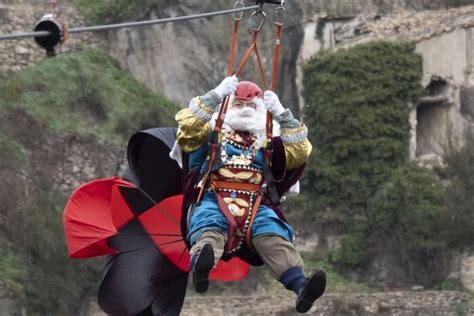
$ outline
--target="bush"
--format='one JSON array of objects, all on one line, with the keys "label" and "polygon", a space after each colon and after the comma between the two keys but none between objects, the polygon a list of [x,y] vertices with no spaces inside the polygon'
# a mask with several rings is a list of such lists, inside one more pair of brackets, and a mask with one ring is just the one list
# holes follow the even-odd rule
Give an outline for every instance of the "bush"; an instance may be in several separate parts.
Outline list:
[{"label": "bush", "polygon": [[122,143],[133,133],[145,127],[154,126],[175,126],[174,115],[178,108],[163,97],[153,93],[135,80],[130,74],[120,69],[115,61],[103,51],[97,50],[91,50],[83,53],[63,55],[45,61],[34,67],[30,67],[10,79],[0,83],[0,109],[15,108],[20,108],[45,125],[51,130],[62,132],[68,132],[97,137],[103,142]]},{"label": "bush", "polygon": [[376,190],[368,200],[367,207],[364,215],[360,216],[343,240],[341,249],[331,256],[331,260],[336,263],[351,266],[369,266],[373,259],[382,254],[389,254],[393,259],[392,263],[405,273],[390,277],[386,281],[401,284],[414,282],[428,286],[432,286],[445,279],[451,257],[449,237],[450,215],[444,206],[444,191],[439,182],[430,172],[414,165],[406,164],[396,169],[388,180]]},{"label": "bush", "polygon": [[446,206],[452,219],[450,230],[450,239],[453,245],[458,249],[471,248],[474,243],[474,173],[474,136],[472,130],[463,148],[457,150],[452,148],[448,153],[445,159],[448,166],[445,171],[446,175],[452,181],[447,189],[446,200]]},{"label": "bush", "polygon": [[192,12],[207,12],[227,9],[231,9],[233,3],[226,0],[220,0],[193,2],[180,2],[179,5],[173,0],[143,0],[139,1],[119,0],[110,1],[96,0],[70,0],[76,5],[84,16],[92,23],[108,23],[130,21],[134,21],[145,16],[149,17],[151,11],[157,12],[160,18],[165,18],[170,16],[160,16],[160,14],[166,14],[164,10],[170,8],[174,11],[179,10],[183,11],[178,15],[184,15],[189,14],[188,11],[182,9],[188,9]]},{"label": "bush", "polygon": [[303,191],[312,201],[300,202],[305,209],[314,213],[329,225],[337,226],[343,235],[340,249],[330,255],[331,262],[341,267],[367,269],[371,266],[380,254],[391,255],[395,260],[394,264],[403,271],[398,284],[417,282],[431,286],[443,280],[450,258],[450,217],[444,206],[444,192],[437,179],[428,172],[408,163],[409,115],[409,104],[416,102],[421,93],[421,57],[414,53],[414,44],[403,42],[373,42],[341,51],[324,53],[313,58],[304,68],[304,93],[307,104],[305,116],[310,138],[316,150],[308,166],[308,171],[303,184]]},{"label": "bush", "polygon": [[[98,147],[116,150],[116,144],[125,148],[128,137],[137,130],[147,127],[175,124],[173,117],[178,108],[164,98],[151,92],[133,79],[131,75],[120,69],[115,61],[102,51],[93,50],[78,54],[62,55],[29,68],[0,82],[0,202],[0,276],[2,285],[34,315],[71,315],[76,314],[84,298],[97,289],[102,260],[75,261],[67,257],[62,224],[62,213],[68,193],[58,191],[60,177],[81,177],[63,169],[65,160],[70,154],[63,148],[75,142],[87,147],[87,155],[93,155]],[[91,163],[98,169],[103,160]],[[119,164],[123,157],[118,157],[113,163]],[[99,142],[108,143],[103,147]]]},{"label": "bush", "polygon": [[[21,277],[20,281],[24,290],[24,303],[27,307],[28,312],[35,315],[50,315],[54,313],[61,315],[70,315],[75,313],[79,308],[84,298],[96,289],[96,282],[100,279],[101,267],[98,261],[91,260],[85,261],[74,261],[67,257],[67,252],[64,241],[62,224],[61,220],[65,197],[51,190],[46,191],[34,190],[30,190],[30,195],[27,202],[16,208],[8,217],[9,225],[7,231],[9,238],[12,242],[9,248],[10,253],[15,253],[21,260],[22,265],[14,269],[21,269],[21,274],[13,275],[11,279],[16,280]],[[13,268],[10,261],[10,270]]]},{"label": "bush", "polygon": [[389,178],[391,171],[408,159],[408,150],[409,126],[408,120],[409,102],[414,102],[421,93],[421,57],[414,52],[415,45],[408,43],[373,42],[346,50],[318,55],[304,66],[304,94],[307,105],[305,112],[305,121],[309,128],[309,136],[314,146],[313,160],[309,163],[303,185],[304,191],[314,197],[314,205],[315,209],[336,208],[348,215],[360,212],[360,208],[371,191]]},{"label": "bush", "polygon": [[449,217],[443,206],[444,192],[437,179],[427,171],[413,165],[408,164],[395,170],[390,179],[369,199],[367,211],[368,229],[371,233],[371,237],[375,240],[394,239],[408,252],[415,252],[419,251],[428,253],[445,246],[446,226]]},{"label": "bush", "polygon": [[141,1],[116,0],[112,1],[84,0],[73,0],[74,4],[80,9],[81,13],[85,15],[91,22],[97,23],[101,23],[122,22],[126,20],[138,10]]}]

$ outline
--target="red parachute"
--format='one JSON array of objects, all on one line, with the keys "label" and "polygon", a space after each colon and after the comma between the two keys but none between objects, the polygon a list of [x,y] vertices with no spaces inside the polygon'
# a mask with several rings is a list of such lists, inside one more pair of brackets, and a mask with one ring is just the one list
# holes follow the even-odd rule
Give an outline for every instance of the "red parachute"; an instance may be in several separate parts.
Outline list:
[{"label": "red parachute", "polygon": [[[135,134],[130,140],[128,148],[128,159],[129,165],[121,177],[94,180],[78,188],[70,197],[64,211],[64,224],[69,255],[73,258],[86,258],[110,255],[99,292],[99,304],[104,311],[110,314],[136,314],[152,306],[154,310],[179,312],[184,301],[190,257],[181,229],[183,173],[177,162],[168,156],[175,140],[176,128],[157,128]],[[210,275],[211,279],[222,281],[234,281],[244,279],[248,274],[250,265],[236,257],[226,262],[222,260]]]}]

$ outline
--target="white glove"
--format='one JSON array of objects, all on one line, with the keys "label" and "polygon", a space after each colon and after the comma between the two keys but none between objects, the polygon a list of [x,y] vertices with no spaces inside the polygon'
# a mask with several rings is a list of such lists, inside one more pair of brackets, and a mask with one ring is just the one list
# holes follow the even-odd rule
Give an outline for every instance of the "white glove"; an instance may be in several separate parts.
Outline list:
[{"label": "white glove", "polygon": [[282,105],[278,97],[273,91],[267,90],[264,94],[263,102],[267,110],[275,116],[279,116],[285,112],[285,108]]},{"label": "white glove", "polygon": [[234,74],[233,76],[225,78],[214,90],[221,98],[223,98],[234,94],[237,88],[238,80],[238,79]]}]

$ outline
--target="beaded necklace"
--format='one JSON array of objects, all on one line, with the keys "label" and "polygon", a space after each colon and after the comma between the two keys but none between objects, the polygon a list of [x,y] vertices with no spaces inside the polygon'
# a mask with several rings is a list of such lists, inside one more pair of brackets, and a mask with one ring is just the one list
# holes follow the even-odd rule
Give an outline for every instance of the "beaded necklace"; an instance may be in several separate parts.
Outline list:
[{"label": "beaded necklace", "polygon": [[[245,147],[246,141],[243,137],[233,130],[223,133],[221,152],[221,160],[226,164],[249,165],[253,162],[257,152],[258,151],[256,147],[257,143],[255,134],[250,137],[251,145]],[[225,148],[230,144],[245,151],[239,155],[234,155],[230,158]]]}]

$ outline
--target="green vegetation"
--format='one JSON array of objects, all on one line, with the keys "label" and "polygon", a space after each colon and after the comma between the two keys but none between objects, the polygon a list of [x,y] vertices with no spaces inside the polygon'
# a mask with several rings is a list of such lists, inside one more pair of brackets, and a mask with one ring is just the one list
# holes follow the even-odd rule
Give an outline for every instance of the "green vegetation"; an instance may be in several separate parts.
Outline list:
[{"label": "green vegetation", "polygon": [[[407,271],[413,270],[411,266],[415,261],[426,260],[426,266],[434,258],[447,252],[447,229],[446,225],[449,221],[449,215],[443,206],[443,190],[437,180],[421,168],[408,164],[395,169],[389,180],[376,190],[368,200],[367,207],[364,214],[359,215],[358,224],[353,228],[342,242],[343,247],[331,257],[336,262],[353,265],[358,265],[369,257],[381,252],[388,245],[392,245],[392,250],[399,253],[400,263],[404,265]],[[416,274],[411,277],[416,280]]]},{"label": "green vegetation", "polygon": [[[176,5],[174,1],[152,0],[133,1],[121,0],[108,1],[96,0],[68,0],[76,5],[84,16],[92,23],[106,23],[119,22],[134,20],[141,14],[143,14],[154,8],[158,11],[163,9],[172,5]],[[329,2],[324,3],[323,8],[330,16],[342,17],[351,16],[358,13],[364,5],[364,1],[344,0]],[[433,0],[428,2],[412,1],[407,2],[406,6],[418,9],[439,9],[464,6],[473,4],[471,0]],[[194,6],[204,11],[219,10],[225,8],[231,8],[233,1],[223,0],[213,0],[210,5],[202,2],[196,4],[188,3],[185,6]],[[374,2],[382,11],[388,8],[392,8],[392,5],[383,0]]]},{"label": "green vegetation", "polygon": [[[155,10],[158,14],[165,9],[172,7],[176,8],[177,5],[175,1],[167,0],[144,0],[140,1],[116,0],[112,1],[92,0],[68,0],[73,2],[79,9],[84,16],[92,23],[108,23],[129,21],[133,21],[148,15],[151,10]],[[193,10],[195,13],[202,12],[206,12],[227,9],[231,9],[234,2],[226,0],[215,0],[209,3],[196,2],[180,3],[179,5]],[[186,15],[186,11],[179,14]]]},{"label": "green vegetation", "polygon": [[[125,149],[127,139],[134,132],[143,128],[174,125],[173,115],[177,111],[177,107],[162,97],[153,93],[137,82],[127,73],[119,68],[115,61],[104,52],[93,50],[84,53],[64,55],[48,60],[14,75],[0,83],[0,175],[0,250],[0,280],[10,295],[18,299],[31,315],[75,315],[84,298],[96,292],[102,269],[102,260],[73,260],[67,257],[62,221],[62,212],[69,193],[59,191],[58,177],[71,174],[71,170],[65,170],[66,159],[71,157],[65,147],[77,142],[89,150],[88,155],[109,150]],[[115,163],[124,157],[117,157]]]},{"label": "green vegetation", "polygon": [[444,0],[444,5],[445,3],[446,8],[455,7],[465,6],[468,5],[472,5],[472,1],[470,0]]},{"label": "green vegetation", "polygon": [[446,175],[451,181],[451,185],[448,187],[446,195],[446,206],[450,215],[451,221],[451,226],[449,227],[450,235],[450,239],[453,245],[458,248],[469,247],[471,248],[474,243],[474,178],[474,133],[471,131],[463,148],[459,149],[452,148],[448,150],[448,153],[445,159],[448,166],[444,171]]},{"label": "green vegetation", "polygon": [[37,315],[49,315],[56,313],[63,315],[71,314],[78,309],[85,295],[97,289],[95,285],[100,278],[101,271],[99,262],[95,260],[81,261],[74,261],[68,258],[63,236],[62,217],[62,210],[66,196],[54,192],[54,188],[49,188],[48,192],[37,190],[32,190],[27,202],[22,203],[15,208],[13,212],[8,213],[9,226],[6,231],[13,244],[7,249],[11,253],[15,253],[18,257],[18,266],[11,266],[16,262],[9,262],[7,270],[16,269],[20,271],[17,275],[9,276],[6,280],[20,280],[24,291],[24,305],[27,306],[28,312]]},{"label": "green vegetation", "polygon": [[16,254],[8,249],[2,248],[0,251],[0,279],[5,282],[4,286],[8,289],[10,295],[17,297],[24,295],[24,284],[26,280],[26,276],[25,265],[22,261],[20,257]]},{"label": "green vegetation", "polygon": [[408,157],[408,139],[409,135],[408,114],[408,103],[415,101],[421,92],[421,56],[414,54],[414,45],[407,43],[395,43],[377,42],[334,53],[324,53],[310,61],[304,68],[304,96],[308,105],[305,111],[306,123],[311,127],[309,136],[315,147],[313,160],[308,169],[304,187],[313,189],[317,208],[337,206],[349,215],[355,212],[354,206],[363,205],[370,192],[390,177],[392,170],[404,162]]},{"label": "green vegetation", "polygon": [[307,274],[309,274],[321,269],[325,271],[327,275],[327,290],[330,292],[347,293],[351,293],[370,292],[374,290],[367,285],[362,283],[355,282],[346,277],[341,274],[337,270],[331,262],[327,258],[323,258],[313,253],[306,252],[302,252],[301,255],[305,263],[305,270]]},{"label": "green vegetation", "polygon": [[[390,252],[394,254],[410,280],[431,286],[443,279],[450,246],[446,225],[449,221],[448,213],[444,207],[444,192],[437,180],[425,170],[408,164],[408,104],[415,102],[421,94],[421,57],[414,53],[414,45],[406,42],[374,42],[333,53],[327,52],[315,57],[305,66],[304,73],[305,98],[308,105],[305,114],[314,148],[314,157],[308,166],[303,188],[305,193],[313,199],[303,198],[298,201],[306,212],[320,224],[332,227],[344,235],[341,241],[341,248],[330,255],[330,261],[340,267],[363,268],[370,264],[372,258],[390,245]],[[430,275],[419,273],[422,266],[431,268]],[[444,254],[447,260],[439,260]]]},{"label": "green vegetation", "polygon": [[[288,295],[289,293],[280,282],[277,281],[266,266],[256,267],[252,267],[247,278],[238,282],[214,282],[205,295],[209,296],[246,295],[251,295],[256,294],[261,295],[265,293],[269,295]],[[371,292],[375,290],[366,284],[353,281],[342,275],[328,259],[323,257],[318,254],[307,252],[300,252],[305,264],[305,273],[309,275],[322,268],[327,274],[327,291],[334,293],[350,293]],[[187,295],[193,296],[195,295],[199,296],[203,295],[195,292],[192,284],[188,284],[188,291]]]},{"label": "green vegetation", "polygon": [[134,15],[143,1],[116,0],[112,1],[84,0],[71,0],[80,10],[82,14],[88,18],[91,22],[98,23],[108,23],[129,20],[129,17]]},{"label": "green vegetation", "polygon": [[2,111],[9,108],[22,109],[33,117],[46,125],[51,130],[61,132],[69,132],[97,137],[102,141],[121,143],[137,130],[154,126],[165,125],[174,126],[173,115],[177,108],[164,98],[153,93],[134,80],[130,74],[120,69],[115,61],[104,52],[97,50],[93,50],[78,54],[61,55],[54,59],[47,60],[37,66],[29,68],[10,79],[0,83],[0,107]]}]

